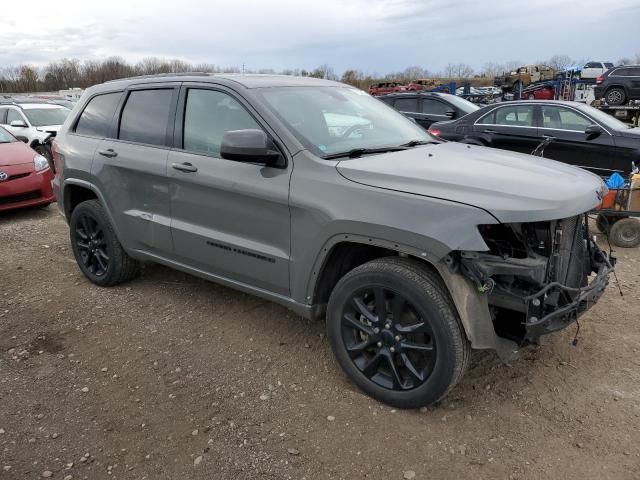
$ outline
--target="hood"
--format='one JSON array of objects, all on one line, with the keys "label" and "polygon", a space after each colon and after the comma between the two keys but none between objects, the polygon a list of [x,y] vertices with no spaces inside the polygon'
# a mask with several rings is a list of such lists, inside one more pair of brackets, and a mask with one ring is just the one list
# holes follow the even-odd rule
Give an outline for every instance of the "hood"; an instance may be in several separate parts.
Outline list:
[{"label": "hood", "polygon": [[14,165],[29,163],[33,164],[35,153],[32,149],[22,142],[16,141],[17,142],[5,143],[0,143],[0,167]]},{"label": "hood", "polygon": [[490,148],[450,142],[402,151],[362,157],[339,162],[336,168],[345,178],[365,185],[443,199],[474,206],[490,213],[499,221],[505,223],[533,222],[565,218],[586,212],[598,205],[607,188],[598,176],[584,170],[547,159]]},{"label": "hood", "polygon": [[623,130],[617,130],[617,134],[618,132],[623,137],[640,139],[640,127],[634,127],[636,128],[632,128]]},{"label": "hood", "polygon": [[42,126],[36,127],[36,131],[37,130],[41,132],[53,132],[57,133],[60,129],[62,125],[52,125],[48,126]]}]

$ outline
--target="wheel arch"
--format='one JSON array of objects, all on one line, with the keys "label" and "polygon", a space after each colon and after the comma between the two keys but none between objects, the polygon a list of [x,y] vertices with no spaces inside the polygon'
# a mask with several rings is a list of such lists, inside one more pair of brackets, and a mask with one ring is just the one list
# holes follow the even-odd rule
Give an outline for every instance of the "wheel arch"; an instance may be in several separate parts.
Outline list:
[{"label": "wheel arch", "polygon": [[409,258],[430,270],[441,280],[459,316],[468,340],[474,349],[495,349],[504,361],[512,359],[517,351],[517,344],[497,336],[490,313],[487,295],[479,294],[468,279],[450,269],[447,257],[439,259],[430,253],[404,244],[366,236],[343,234],[328,240],[314,265],[307,291],[307,301],[311,306],[311,316],[316,319],[323,318],[330,294],[337,283],[347,272],[373,259],[394,256],[400,256]]},{"label": "wheel arch", "polygon": [[108,208],[108,204],[105,200],[100,190],[92,183],[85,180],[73,178],[65,180],[63,187],[62,202],[62,209],[68,223],[73,209],[80,203],[87,200],[94,199],[98,200],[102,205],[118,239],[122,238],[119,231],[117,223],[114,220],[112,213]]},{"label": "wheel arch", "polygon": [[603,95],[606,95],[610,90],[614,88],[618,88],[622,89],[625,93],[626,96],[629,96],[629,91],[628,87],[624,84],[620,83],[612,83],[614,84],[607,85]]}]

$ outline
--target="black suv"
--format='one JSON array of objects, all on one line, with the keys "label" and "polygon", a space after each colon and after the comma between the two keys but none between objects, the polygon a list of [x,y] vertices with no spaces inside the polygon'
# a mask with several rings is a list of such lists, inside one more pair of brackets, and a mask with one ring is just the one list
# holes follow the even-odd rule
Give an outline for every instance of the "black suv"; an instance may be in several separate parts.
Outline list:
[{"label": "black suv", "polygon": [[610,69],[596,79],[597,84],[594,90],[595,98],[599,99],[603,98],[607,104],[615,106],[626,104],[630,100],[640,100],[640,65],[634,66],[621,66]]},{"label": "black suv", "polygon": [[449,120],[456,119],[478,110],[478,106],[466,100],[455,95],[443,93],[431,92],[423,93],[398,93],[390,94],[378,97],[382,101],[399,111],[406,116],[415,120],[416,123],[427,129],[434,123]]}]

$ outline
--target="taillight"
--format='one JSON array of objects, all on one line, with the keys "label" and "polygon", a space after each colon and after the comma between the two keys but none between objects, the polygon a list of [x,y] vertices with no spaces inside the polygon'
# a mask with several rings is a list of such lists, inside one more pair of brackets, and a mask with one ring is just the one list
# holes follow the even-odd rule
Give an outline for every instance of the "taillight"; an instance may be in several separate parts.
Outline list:
[{"label": "taillight", "polygon": [[54,173],[59,169],[60,165],[60,158],[57,147],[57,144],[55,140],[52,140],[50,144],[52,158],[53,168]]},{"label": "taillight", "polygon": [[441,131],[439,129],[435,128],[430,128],[429,127],[428,132],[436,136],[440,136],[441,135]]},{"label": "taillight", "polygon": [[605,76],[601,75],[596,78],[596,84],[600,84],[604,82],[604,77]]}]

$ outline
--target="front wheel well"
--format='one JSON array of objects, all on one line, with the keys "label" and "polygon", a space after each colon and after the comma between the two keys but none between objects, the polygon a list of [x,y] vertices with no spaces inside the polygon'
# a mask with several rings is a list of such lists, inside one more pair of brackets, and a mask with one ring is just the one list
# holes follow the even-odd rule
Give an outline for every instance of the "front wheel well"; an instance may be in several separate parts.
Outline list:
[{"label": "front wheel well", "polygon": [[435,267],[428,262],[393,249],[372,245],[353,242],[341,242],[331,248],[324,260],[315,286],[313,298],[315,317],[321,317],[325,311],[330,295],[340,279],[350,271],[359,266],[378,258],[403,256],[412,258],[431,269],[440,277],[439,273]]},{"label": "front wheel well", "polygon": [[98,199],[97,195],[91,189],[76,185],[69,185],[64,190],[64,209],[66,218],[69,220],[74,209],[81,203],[88,200]]}]

